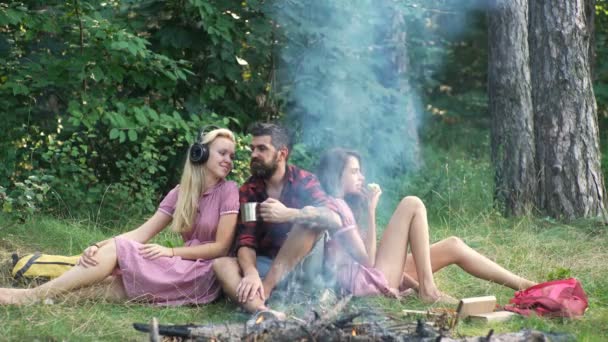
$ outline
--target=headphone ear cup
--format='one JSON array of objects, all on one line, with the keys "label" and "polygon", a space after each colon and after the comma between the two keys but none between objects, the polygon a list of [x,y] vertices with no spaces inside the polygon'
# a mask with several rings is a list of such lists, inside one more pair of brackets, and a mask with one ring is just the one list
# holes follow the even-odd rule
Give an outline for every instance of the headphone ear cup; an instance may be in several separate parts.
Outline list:
[{"label": "headphone ear cup", "polygon": [[202,164],[206,162],[209,158],[209,149],[208,144],[204,144],[196,143],[191,146],[190,151],[189,157],[190,161],[194,164]]}]

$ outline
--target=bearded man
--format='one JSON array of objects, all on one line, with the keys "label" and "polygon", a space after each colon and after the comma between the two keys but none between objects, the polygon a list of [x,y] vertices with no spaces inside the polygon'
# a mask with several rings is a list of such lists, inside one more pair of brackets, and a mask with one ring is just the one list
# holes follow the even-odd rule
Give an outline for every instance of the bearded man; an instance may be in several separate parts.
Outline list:
[{"label": "bearded man", "polygon": [[257,123],[250,127],[249,131],[252,135],[250,168],[252,176],[240,187],[240,203],[258,202],[258,220],[253,222],[243,222],[239,216],[237,224],[236,250],[237,258],[228,257],[216,259],[214,263],[214,269],[226,295],[250,312],[269,310],[264,303],[275,287],[312,248],[324,229],[332,229],[339,226],[340,221],[332,209],[327,197],[315,175],[288,163],[289,155],[291,151],[291,140],[285,128],[275,124]]}]

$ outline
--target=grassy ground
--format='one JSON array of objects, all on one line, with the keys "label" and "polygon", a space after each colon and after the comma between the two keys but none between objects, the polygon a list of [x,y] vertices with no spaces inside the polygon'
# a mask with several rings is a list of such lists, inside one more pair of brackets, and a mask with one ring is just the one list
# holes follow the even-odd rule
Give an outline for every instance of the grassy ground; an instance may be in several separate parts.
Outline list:
[{"label": "grassy ground", "polygon": [[[491,326],[498,333],[528,328],[573,333],[580,341],[601,341],[608,335],[608,288],[605,275],[608,271],[608,240],[605,227],[590,221],[583,221],[570,224],[561,224],[546,220],[526,219],[506,220],[492,214],[475,216],[469,221],[455,214],[450,225],[445,224],[445,218],[436,218],[432,231],[433,241],[455,234],[462,237],[466,242],[507,267],[529,278],[540,281],[545,280],[551,272],[569,272],[581,280],[590,298],[590,308],[582,320],[517,319],[510,322]],[[0,307],[0,339],[21,340],[39,339],[62,340],[140,340],[146,337],[132,328],[132,322],[147,322],[155,316],[164,324],[208,323],[245,320],[247,316],[235,310],[233,305],[223,300],[211,305],[202,307],[163,308],[137,304],[114,304],[92,299],[78,299],[69,296],[50,305],[36,305],[21,307]],[[10,286],[10,251],[23,253],[40,250],[50,253],[76,254],[85,246],[110,234],[89,226],[84,222],[71,222],[42,217],[18,224],[0,216],[0,285]],[[454,267],[438,272],[437,281],[443,290],[456,297],[496,295],[501,304],[506,304],[514,292],[499,286],[475,279]],[[426,307],[413,298],[400,302],[383,298],[355,300],[351,305],[355,307],[372,307],[397,315],[405,308],[421,309]],[[491,327],[464,322],[455,330],[456,335],[485,335]],[[159,238],[164,241],[173,240],[173,236],[165,235]]]},{"label": "grassy ground", "polygon": [[[471,246],[512,271],[535,281],[544,281],[558,274],[579,278],[590,299],[590,307],[582,320],[544,319],[540,318],[518,319],[489,326],[463,322],[454,331],[455,336],[485,336],[491,327],[498,333],[530,328],[546,331],[571,333],[579,341],[604,341],[608,333],[608,227],[593,220],[561,223],[551,219],[531,218],[505,219],[492,208],[492,179],[489,162],[484,158],[488,137],[481,136],[472,140],[486,142],[478,146],[462,148],[461,135],[455,135],[452,142],[442,144],[458,148],[441,152],[424,151],[426,165],[415,176],[408,178],[395,177],[382,183],[384,191],[379,216],[380,227],[386,223],[399,198],[405,194],[415,194],[423,198],[428,208],[432,242],[451,236],[458,236]],[[162,324],[208,323],[245,321],[248,316],[238,311],[235,306],[222,299],[211,305],[200,307],[165,308],[138,304],[113,304],[94,299],[79,299],[69,296],[50,305],[36,305],[20,307],[0,307],[0,340],[142,340],[147,336],[132,329],[133,322],[148,322],[156,316]],[[16,251],[23,255],[36,250],[65,255],[79,254],[90,243],[137,226],[143,219],[134,218],[118,227],[104,230],[93,223],[100,220],[56,219],[40,215],[20,224],[0,214],[0,286],[11,286],[10,253]],[[506,304],[513,295],[512,290],[471,277],[453,265],[435,276],[441,290],[457,298],[487,295],[495,295],[500,304]],[[351,308],[372,308],[399,316],[403,309],[425,309],[424,305],[415,299],[410,298],[401,302],[385,298],[357,299],[351,302]],[[174,245],[179,238],[171,233],[162,233],[156,242]],[[302,305],[292,305],[285,308],[295,314]]]}]

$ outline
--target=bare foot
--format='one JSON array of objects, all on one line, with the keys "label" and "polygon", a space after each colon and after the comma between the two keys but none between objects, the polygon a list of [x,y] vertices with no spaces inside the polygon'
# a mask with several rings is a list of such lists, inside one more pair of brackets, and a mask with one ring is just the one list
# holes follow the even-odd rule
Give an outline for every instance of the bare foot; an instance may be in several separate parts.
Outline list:
[{"label": "bare foot", "polygon": [[518,290],[524,290],[530,287],[537,285],[538,283],[533,282],[529,280],[527,280],[523,279],[525,280],[521,282]]},{"label": "bare foot", "polygon": [[420,299],[425,303],[430,304],[458,304],[459,301],[455,298],[443,293],[437,289],[430,291],[423,291],[422,288],[419,292]]},{"label": "bare foot", "polygon": [[406,273],[404,272],[402,276],[401,282],[399,286],[399,291],[404,291],[407,289],[413,289],[417,291],[418,291],[419,287],[419,282]]},{"label": "bare foot", "polygon": [[442,293],[441,296],[434,301],[433,304],[440,304],[453,305],[457,305],[459,302],[459,300],[451,296],[444,293]]},{"label": "bare foot", "polygon": [[31,303],[35,301],[35,298],[32,297],[28,289],[22,289],[0,288],[0,305],[19,305]]}]

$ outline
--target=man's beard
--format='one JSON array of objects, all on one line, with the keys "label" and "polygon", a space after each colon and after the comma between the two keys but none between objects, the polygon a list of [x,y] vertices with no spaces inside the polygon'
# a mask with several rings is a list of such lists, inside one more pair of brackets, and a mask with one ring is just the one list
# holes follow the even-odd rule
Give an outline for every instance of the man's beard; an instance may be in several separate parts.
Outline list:
[{"label": "man's beard", "polygon": [[256,159],[252,159],[250,163],[250,168],[251,174],[255,177],[259,177],[265,180],[270,179],[274,173],[278,168],[278,161],[277,163],[278,152],[271,161],[267,164],[260,160]]}]

